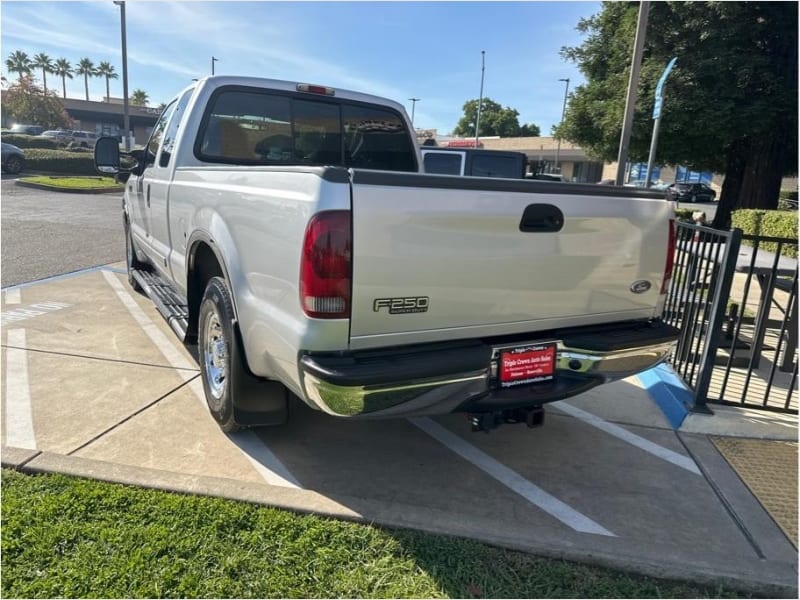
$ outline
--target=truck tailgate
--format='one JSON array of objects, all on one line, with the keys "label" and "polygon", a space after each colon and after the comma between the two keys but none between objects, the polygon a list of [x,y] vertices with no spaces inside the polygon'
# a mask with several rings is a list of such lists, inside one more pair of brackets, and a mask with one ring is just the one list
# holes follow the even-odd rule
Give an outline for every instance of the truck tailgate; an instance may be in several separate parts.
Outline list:
[{"label": "truck tailgate", "polygon": [[672,205],[655,192],[590,185],[361,171],[352,172],[353,266],[351,348],[360,348],[539,331],[549,329],[653,317],[658,303],[668,244],[668,221],[672,216]]}]

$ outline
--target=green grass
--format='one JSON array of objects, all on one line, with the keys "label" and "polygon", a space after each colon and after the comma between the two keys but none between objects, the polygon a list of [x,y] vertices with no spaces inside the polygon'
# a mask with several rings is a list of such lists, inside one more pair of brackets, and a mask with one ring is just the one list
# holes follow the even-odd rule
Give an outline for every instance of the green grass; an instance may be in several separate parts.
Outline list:
[{"label": "green grass", "polygon": [[27,183],[32,183],[60,189],[76,190],[89,189],[115,189],[122,190],[124,186],[114,181],[113,178],[99,177],[75,177],[53,176],[29,176],[20,178],[17,180]]},{"label": "green grass", "polygon": [[601,597],[739,597],[729,590],[652,579],[499,549],[471,541],[402,530],[395,531],[214,498],[182,495],[86,480],[60,475],[27,475],[4,469],[2,475],[2,597],[232,597],[243,598],[256,597]]}]

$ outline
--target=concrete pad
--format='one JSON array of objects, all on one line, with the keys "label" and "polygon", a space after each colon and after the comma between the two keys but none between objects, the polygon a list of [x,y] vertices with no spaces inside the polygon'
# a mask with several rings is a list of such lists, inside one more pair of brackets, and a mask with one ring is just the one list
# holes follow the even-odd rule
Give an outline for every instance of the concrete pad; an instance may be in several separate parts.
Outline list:
[{"label": "concrete pad", "polygon": [[263,483],[263,479],[230,437],[222,432],[194,392],[187,386],[177,390],[144,412],[77,452],[75,456],[118,464],[196,476],[223,477],[245,482]]},{"label": "concrete pad", "polygon": [[17,448],[3,445],[0,454],[0,463],[3,468],[7,468],[18,469],[40,454],[40,451],[31,449]]},{"label": "concrete pad", "polygon": [[[10,328],[22,328],[26,330],[27,348],[57,353],[139,363],[149,365],[170,366],[167,361],[145,334],[105,280],[102,272],[94,271],[45,284],[33,285],[19,289],[20,304],[8,305],[6,301],[7,294],[3,294],[3,313],[29,311],[42,313],[23,320],[4,322],[4,331]],[[148,299],[131,291],[131,296],[138,297],[142,307],[161,331],[174,340],[174,335]],[[38,305],[47,305],[49,302],[69,305],[57,310],[34,309]],[[196,364],[188,352],[176,343],[192,366]]]},{"label": "concrete pad", "polygon": [[[174,390],[185,382],[174,370],[45,353],[27,351],[30,406],[37,449],[67,454],[154,401]],[[15,375],[3,371],[4,382]],[[7,349],[3,349],[4,364]],[[4,427],[3,432],[4,441],[7,433]],[[4,408],[7,399],[4,395]]]},{"label": "concrete pad", "polygon": [[798,415],[779,413],[768,411],[755,410],[750,408],[716,404],[709,405],[714,414],[710,415],[697,413],[690,413],[686,418],[680,428],[681,432],[713,435],[794,441],[798,440]]}]

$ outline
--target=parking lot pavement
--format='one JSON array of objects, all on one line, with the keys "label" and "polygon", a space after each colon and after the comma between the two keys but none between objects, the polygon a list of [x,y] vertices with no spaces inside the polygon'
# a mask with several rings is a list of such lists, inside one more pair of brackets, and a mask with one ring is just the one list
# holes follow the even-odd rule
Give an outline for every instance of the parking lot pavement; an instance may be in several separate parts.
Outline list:
[{"label": "parking lot pavement", "polygon": [[287,426],[222,434],[206,411],[193,350],[180,344],[148,299],[130,290],[120,269],[102,268],[3,291],[3,464],[35,471],[57,471],[138,485],[222,496],[351,519],[462,536],[546,555],[599,563],[659,576],[730,582],[779,596],[797,594],[797,552],[703,433],[683,434],[674,431],[635,377],[601,387],[585,395],[548,406],[545,426],[531,431],[521,425],[502,427],[489,434],[471,433],[463,415],[383,421],[352,421],[336,419],[295,402]]}]

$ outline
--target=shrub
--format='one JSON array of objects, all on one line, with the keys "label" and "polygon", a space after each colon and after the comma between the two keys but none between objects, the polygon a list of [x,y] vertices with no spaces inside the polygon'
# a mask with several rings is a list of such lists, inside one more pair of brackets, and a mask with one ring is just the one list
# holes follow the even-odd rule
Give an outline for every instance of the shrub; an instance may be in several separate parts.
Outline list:
[{"label": "shrub", "polygon": [[92,154],[88,153],[59,150],[37,149],[30,149],[25,152],[26,170],[77,175],[97,175]]},{"label": "shrub", "polygon": [[2,136],[2,141],[16,146],[23,149],[35,148],[50,149],[55,149],[59,147],[56,141],[46,137],[34,136],[23,134],[18,134],[4,133]]},{"label": "shrub", "polygon": [[694,211],[691,209],[684,208],[680,208],[675,210],[675,216],[676,220],[683,222],[693,223],[692,215]]},{"label": "shrub", "polygon": [[[790,239],[795,242],[791,245],[783,245],[781,253],[786,256],[797,257],[798,221],[798,214],[794,211],[775,211],[751,209],[733,211],[732,216],[732,227],[741,229],[744,234]],[[776,250],[778,244],[770,242],[760,243],[759,247],[771,251]],[[744,244],[753,245],[750,240],[743,240]]]}]

